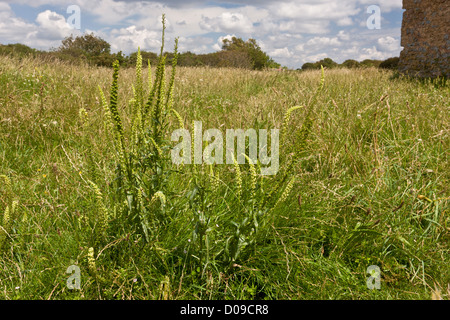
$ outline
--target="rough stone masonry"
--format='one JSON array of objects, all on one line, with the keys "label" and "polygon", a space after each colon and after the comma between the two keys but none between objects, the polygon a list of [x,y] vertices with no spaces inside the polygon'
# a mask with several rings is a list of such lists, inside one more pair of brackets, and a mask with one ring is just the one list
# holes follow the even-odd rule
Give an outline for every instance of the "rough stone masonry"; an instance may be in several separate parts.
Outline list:
[{"label": "rough stone masonry", "polygon": [[450,76],[450,0],[403,0],[403,9],[404,9],[401,34],[401,45],[403,49],[400,55],[399,70],[402,73],[419,77],[434,77]]}]

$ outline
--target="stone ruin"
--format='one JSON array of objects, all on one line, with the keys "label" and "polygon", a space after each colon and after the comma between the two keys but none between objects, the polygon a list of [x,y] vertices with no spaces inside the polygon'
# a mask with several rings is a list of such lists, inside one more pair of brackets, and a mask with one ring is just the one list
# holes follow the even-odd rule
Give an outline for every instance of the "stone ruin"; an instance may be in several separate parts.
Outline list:
[{"label": "stone ruin", "polygon": [[401,45],[403,49],[400,55],[399,68],[400,72],[411,76],[422,77],[450,77],[450,0],[403,0],[403,9],[404,9],[401,33]]}]

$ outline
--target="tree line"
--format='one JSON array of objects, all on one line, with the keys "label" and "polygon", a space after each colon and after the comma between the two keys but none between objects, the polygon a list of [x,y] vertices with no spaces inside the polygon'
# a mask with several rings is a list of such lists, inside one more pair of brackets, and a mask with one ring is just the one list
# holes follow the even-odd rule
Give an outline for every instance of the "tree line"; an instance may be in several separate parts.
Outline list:
[{"label": "tree line", "polygon": [[[0,45],[0,55],[11,54],[18,56],[30,55],[57,59],[74,63],[86,63],[90,65],[111,67],[114,61],[118,60],[123,67],[134,67],[136,63],[137,51],[127,55],[120,51],[116,53],[111,53],[111,44],[91,33],[80,36],[70,36],[63,39],[61,45],[48,51],[41,51],[22,44],[16,44]],[[177,66],[196,66],[229,67],[258,70],[270,68],[281,68],[280,64],[276,62],[263,51],[254,39],[243,40],[242,38],[234,37],[230,39],[223,39],[222,50],[213,53],[199,54],[188,52],[179,53]],[[399,57],[395,57],[385,60],[364,60],[360,62],[350,59],[345,61],[341,64],[336,63],[329,57],[313,63],[309,62],[304,64],[298,70],[305,70],[318,69],[322,66],[329,69],[340,67],[350,68],[369,67],[376,67],[397,70]],[[158,54],[153,52],[141,51],[144,66],[149,60],[152,65],[156,65],[158,60]],[[173,52],[165,52],[167,62],[171,63]]]},{"label": "tree line", "polygon": [[322,66],[329,69],[337,68],[341,67],[350,69],[355,68],[373,67],[378,68],[395,70],[398,68],[399,58],[397,57],[393,57],[385,60],[378,60],[366,59],[360,62],[353,59],[349,59],[340,64],[334,61],[330,58],[325,58],[314,63],[308,62],[302,65],[301,69],[296,70],[309,70],[320,69]]},{"label": "tree line", "polygon": [[[120,51],[116,53],[111,53],[111,46],[108,42],[92,34],[93,33],[75,37],[72,35],[63,39],[60,46],[49,51],[42,51],[34,49],[22,44],[16,44],[0,45],[0,54],[12,54],[21,56],[29,55],[54,58],[75,63],[85,62],[90,65],[111,67],[114,61],[118,60],[123,67],[134,67],[136,63],[137,51],[127,55]],[[267,68],[279,68],[280,64],[276,62],[261,50],[255,39],[249,39],[246,41],[240,38],[234,37],[231,39],[224,39],[223,42],[222,50],[216,52],[204,54],[196,54],[189,51],[178,54],[177,66],[200,66],[223,67],[230,67],[259,70]],[[144,66],[149,60],[152,65],[157,65],[158,56],[155,52],[141,51]],[[167,62],[170,64],[174,54],[171,52],[165,52]]]}]

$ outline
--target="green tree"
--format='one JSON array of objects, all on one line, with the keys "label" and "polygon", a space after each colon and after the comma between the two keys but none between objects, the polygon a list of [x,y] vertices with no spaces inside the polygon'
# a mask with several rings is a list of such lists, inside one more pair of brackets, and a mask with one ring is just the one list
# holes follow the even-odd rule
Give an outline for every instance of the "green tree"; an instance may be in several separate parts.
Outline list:
[{"label": "green tree", "polygon": [[221,51],[216,53],[218,60],[218,67],[228,67],[248,69],[253,69],[253,63],[250,57],[246,52],[238,51]]},{"label": "green tree", "polygon": [[343,62],[341,66],[351,69],[352,68],[356,68],[360,67],[360,63],[357,61],[352,59],[348,59]]},{"label": "green tree", "polygon": [[[158,62],[158,56],[156,53],[145,51],[140,51],[140,52],[142,59],[143,66],[147,66],[150,59],[150,65],[156,66]],[[128,56],[127,65],[130,66],[135,66],[137,58],[138,53],[137,51],[132,53]]]},{"label": "green tree", "polygon": [[15,44],[0,45],[0,55],[10,55],[8,54],[19,56],[23,56],[30,55],[35,56],[38,54],[43,53],[39,51],[23,44],[17,43]]},{"label": "green tree", "polygon": [[321,65],[322,67],[330,69],[337,67],[338,65],[338,63],[337,63],[330,58],[325,58],[321,60],[315,63],[318,67],[319,70]]},{"label": "green tree", "polygon": [[322,66],[325,68],[331,69],[339,66],[338,65],[338,64],[330,58],[325,58],[321,60],[314,63],[308,62],[304,64],[303,63],[302,70],[308,70],[321,69],[321,65]]},{"label": "green tree", "polygon": [[114,59],[110,52],[111,47],[109,43],[92,33],[90,34],[86,34],[82,36],[73,37],[72,35],[63,39],[60,47],[55,51],[63,57],[75,60],[85,60],[92,64],[102,66],[111,66]]},{"label": "green tree", "polygon": [[314,63],[308,62],[303,64],[301,69],[304,70],[310,70],[317,69],[316,65]]},{"label": "green tree", "polygon": [[362,61],[361,60],[360,65],[363,67],[374,67],[378,68],[382,61],[380,60],[376,60],[366,59]]},{"label": "green tree", "polygon": [[399,57],[391,57],[393,58],[389,58],[380,63],[379,68],[394,70],[398,69],[399,59]]},{"label": "green tree", "polygon": [[200,60],[199,60],[197,55],[196,54],[189,51],[182,53],[179,54],[178,61],[178,66],[196,66],[200,65]]},{"label": "green tree", "polygon": [[[232,37],[232,39],[224,39],[222,49],[224,51],[232,51],[241,52],[246,54],[250,60],[252,64],[252,69],[260,70],[266,68],[278,68],[280,65],[277,63],[264,52],[261,49],[256,40],[251,38],[246,41],[245,42],[242,38]],[[241,58],[245,59],[243,54]]]},{"label": "green tree", "polygon": [[128,58],[124,55],[122,51],[120,51],[112,55],[113,59],[119,61],[120,65],[126,65],[127,63]]}]

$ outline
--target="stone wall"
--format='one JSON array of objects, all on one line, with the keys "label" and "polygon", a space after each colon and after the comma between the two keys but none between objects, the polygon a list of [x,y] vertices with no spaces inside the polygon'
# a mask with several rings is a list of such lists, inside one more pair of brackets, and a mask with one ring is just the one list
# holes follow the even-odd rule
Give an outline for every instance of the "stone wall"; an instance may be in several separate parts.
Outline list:
[{"label": "stone wall", "polygon": [[401,45],[403,49],[400,55],[399,71],[412,76],[425,77],[450,76],[450,0],[403,0],[403,9],[404,9],[401,34]]}]

